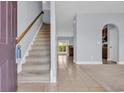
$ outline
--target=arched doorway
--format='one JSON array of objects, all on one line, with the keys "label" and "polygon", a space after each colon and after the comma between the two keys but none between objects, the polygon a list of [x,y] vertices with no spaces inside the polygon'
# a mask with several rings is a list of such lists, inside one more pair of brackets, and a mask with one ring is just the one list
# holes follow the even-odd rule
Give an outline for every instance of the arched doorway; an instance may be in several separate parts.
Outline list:
[{"label": "arched doorway", "polygon": [[117,64],[117,63],[119,60],[118,56],[119,58],[119,31],[116,25],[112,24],[107,24],[103,27],[102,32],[102,58],[103,64]]}]

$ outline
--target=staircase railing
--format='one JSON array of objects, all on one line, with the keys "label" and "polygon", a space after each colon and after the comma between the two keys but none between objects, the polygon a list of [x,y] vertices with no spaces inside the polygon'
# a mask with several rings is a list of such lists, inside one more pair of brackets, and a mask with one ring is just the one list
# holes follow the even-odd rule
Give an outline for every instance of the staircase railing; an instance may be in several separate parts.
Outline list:
[{"label": "staircase railing", "polygon": [[20,33],[22,34],[17,37],[16,38],[16,44],[18,44],[26,34],[33,25],[42,14],[44,14],[44,12],[42,10],[38,15],[30,24],[22,33]]}]

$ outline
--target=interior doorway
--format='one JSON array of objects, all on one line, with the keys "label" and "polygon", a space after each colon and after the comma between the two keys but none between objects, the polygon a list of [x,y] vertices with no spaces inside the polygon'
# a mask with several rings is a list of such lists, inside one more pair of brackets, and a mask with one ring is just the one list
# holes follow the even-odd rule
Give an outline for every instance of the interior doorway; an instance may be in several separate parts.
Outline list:
[{"label": "interior doorway", "polygon": [[68,55],[68,50],[69,52],[68,47],[68,41],[62,40],[64,41],[58,41],[58,54],[61,55]]},{"label": "interior doorway", "polygon": [[64,64],[62,63],[67,64],[71,63],[70,62],[69,60],[73,60],[73,46],[70,42],[70,41],[66,39],[67,40],[58,40],[57,47],[58,48],[57,51],[58,56],[57,54],[58,61],[59,63],[57,64]]},{"label": "interior doorway", "polygon": [[119,38],[118,34],[119,36],[118,32],[119,34],[118,30],[117,26],[116,26],[113,24],[108,24],[104,26],[102,30],[102,58],[103,64],[118,64],[116,63],[120,60],[118,60],[119,50]]}]

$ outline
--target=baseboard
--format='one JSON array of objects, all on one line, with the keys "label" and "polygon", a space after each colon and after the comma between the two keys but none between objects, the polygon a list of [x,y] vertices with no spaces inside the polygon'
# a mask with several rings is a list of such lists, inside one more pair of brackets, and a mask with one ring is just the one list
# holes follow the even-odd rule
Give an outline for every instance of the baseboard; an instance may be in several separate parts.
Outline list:
[{"label": "baseboard", "polygon": [[118,64],[124,64],[124,61],[119,61]]},{"label": "baseboard", "polygon": [[75,64],[102,64],[102,61],[74,61]]},{"label": "baseboard", "polygon": [[56,69],[50,69],[50,83],[56,83],[57,81],[57,79],[55,78],[57,78],[55,70],[56,71],[58,70]]},{"label": "baseboard", "polygon": [[21,62],[17,64],[17,73],[20,73],[22,70],[22,63]]},{"label": "baseboard", "polygon": [[28,47],[22,59],[18,64],[18,70],[17,71],[18,73],[22,71],[22,64],[26,63],[25,62],[26,56],[28,56],[29,52],[30,49],[31,51],[31,47],[33,43],[33,42],[35,39],[35,38],[37,35],[43,23],[41,22],[40,26],[38,27],[37,31],[34,36],[29,45],[28,46]]},{"label": "baseboard", "polygon": [[51,82],[49,81],[17,81],[20,83],[41,83],[46,84]]},{"label": "baseboard", "polygon": [[[103,64],[102,61],[77,61],[73,60],[74,63],[77,64]],[[120,61],[118,62],[116,63],[118,64],[124,64],[124,61]]]},{"label": "baseboard", "polygon": [[74,61],[72,62],[76,64],[76,60],[72,60]]}]

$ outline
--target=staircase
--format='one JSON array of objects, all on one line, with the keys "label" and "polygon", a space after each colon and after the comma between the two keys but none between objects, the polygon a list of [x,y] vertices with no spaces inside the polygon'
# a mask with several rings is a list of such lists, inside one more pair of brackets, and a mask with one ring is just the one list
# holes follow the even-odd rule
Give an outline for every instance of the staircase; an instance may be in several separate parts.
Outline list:
[{"label": "staircase", "polygon": [[30,83],[37,82],[49,82],[50,80],[50,25],[44,24],[43,25],[41,29],[38,33],[31,47],[31,51],[30,49],[29,54],[26,58],[26,62],[22,65],[22,72],[19,73],[18,77],[18,81],[21,82],[32,82]]}]

